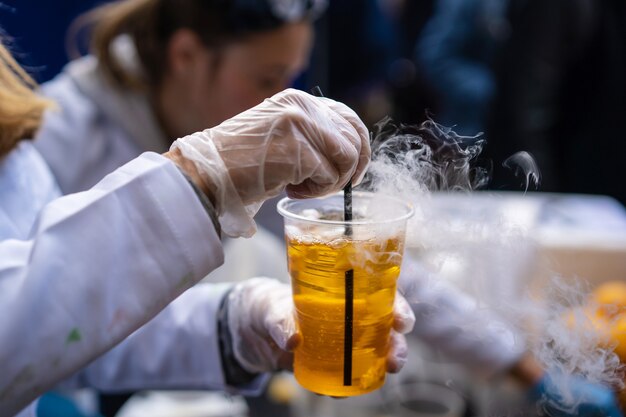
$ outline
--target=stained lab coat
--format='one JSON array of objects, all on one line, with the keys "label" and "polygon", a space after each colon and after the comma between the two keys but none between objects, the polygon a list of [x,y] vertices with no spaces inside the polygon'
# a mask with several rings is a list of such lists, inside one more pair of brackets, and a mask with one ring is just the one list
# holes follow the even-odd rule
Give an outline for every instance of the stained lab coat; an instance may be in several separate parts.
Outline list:
[{"label": "stained lab coat", "polygon": [[[212,223],[189,184],[170,161],[155,153],[146,153],[118,169],[88,191],[54,199],[60,193],[45,163],[29,142],[22,142],[14,151],[0,161],[0,318],[0,364],[0,417],[12,416],[60,381],[66,386],[94,385],[103,389],[130,389],[142,387],[223,389],[224,384],[215,332],[215,312],[226,288],[201,284],[185,292],[223,262],[222,246]],[[34,402],[19,415],[35,416]],[[162,309],[184,291],[182,296],[167,308]],[[135,332],[157,314],[157,318]]]},{"label": "stained lab coat", "polygon": [[[48,112],[34,143],[50,167],[60,186],[63,193],[82,191],[92,186],[105,175],[145,151],[166,152],[173,140],[164,135],[146,95],[118,88],[105,76],[95,57],[87,56],[69,63],[59,76],[42,86],[42,93],[58,102],[59,110]],[[224,239],[225,264],[211,275],[212,282],[247,279],[256,276],[268,276],[288,281],[287,263],[278,261],[267,262],[268,259],[284,260],[286,251],[282,236],[282,222],[273,206],[277,201],[268,201],[255,220],[259,223],[258,231],[252,239]],[[121,62],[125,62],[127,66],[136,67],[134,47],[129,37],[117,40],[113,51]]]}]

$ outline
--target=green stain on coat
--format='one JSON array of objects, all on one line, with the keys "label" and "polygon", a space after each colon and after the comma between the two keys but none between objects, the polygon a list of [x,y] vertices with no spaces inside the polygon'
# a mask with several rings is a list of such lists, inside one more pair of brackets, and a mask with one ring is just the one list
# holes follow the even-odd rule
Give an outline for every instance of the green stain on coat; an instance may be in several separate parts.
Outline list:
[{"label": "green stain on coat", "polygon": [[73,328],[69,333],[66,339],[66,344],[70,344],[72,343],[79,342],[81,339],[81,334],[78,328]]}]

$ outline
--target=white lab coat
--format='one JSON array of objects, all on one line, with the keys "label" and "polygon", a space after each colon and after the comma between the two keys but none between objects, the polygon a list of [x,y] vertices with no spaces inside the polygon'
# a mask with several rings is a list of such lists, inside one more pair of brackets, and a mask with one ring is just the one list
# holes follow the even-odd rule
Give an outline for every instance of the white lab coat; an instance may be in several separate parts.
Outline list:
[{"label": "white lab coat", "polygon": [[173,138],[166,138],[160,129],[145,95],[119,89],[108,80],[99,68],[97,59],[90,55],[68,64],[61,74],[51,81],[42,85],[40,92],[58,102],[59,109],[46,114],[43,125],[37,135],[35,145],[48,164],[64,194],[82,191],[91,187],[107,174],[145,151],[162,153],[168,150]]},{"label": "white lab coat", "polygon": [[[224,389],[224,384],[215,332],[215,310],[226,289],[221,286],[197,285],[164,310],[165,306],[221,264],[223,260],[221,243],[212,223],[189,184],[172,163],[158,154],[146,153],[118,169],[88,191],[55,199],[59,192],[46,165],[30,143],[22,142],[14,151],[0,161],[0,318],[0,417],[12,416],[61,380],[65,386],[93,385],[105,389],[130,389],[142,387]],[[35,415],[33,403],[19,415]],[[158,318],[133,333],[157,314]]]}]

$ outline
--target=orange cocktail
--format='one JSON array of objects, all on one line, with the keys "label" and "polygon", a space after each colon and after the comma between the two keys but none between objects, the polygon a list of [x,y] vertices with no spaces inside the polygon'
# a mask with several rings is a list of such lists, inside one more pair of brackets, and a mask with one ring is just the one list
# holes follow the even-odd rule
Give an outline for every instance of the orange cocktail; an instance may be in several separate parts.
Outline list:
[{"label": "orange cocktail", "polygon": [[[368,218],[368,207],[372,202],[381,203],[370,194],[355,193],[353,204],[357,216],[349,225],[350,233],[346,233],[347,224],[341,220],[341,196],[334,196],[324,200],[282,200],[278,208],[285,217],[289,269],[291,277],[298,329],[302,336],[302,342],[295,351],[294,370],[295,377],[302,386],[316,393],[334,396],[349,396],[363,394],[379,388],[384,382],[394,299],[402,258],[406,221],[412,212],[410,206],[396,199],[387,199],[386,204],[393,204],[394,210],[385,213],[383,219]],[[347,270],[351,276],[347,283]]]}]

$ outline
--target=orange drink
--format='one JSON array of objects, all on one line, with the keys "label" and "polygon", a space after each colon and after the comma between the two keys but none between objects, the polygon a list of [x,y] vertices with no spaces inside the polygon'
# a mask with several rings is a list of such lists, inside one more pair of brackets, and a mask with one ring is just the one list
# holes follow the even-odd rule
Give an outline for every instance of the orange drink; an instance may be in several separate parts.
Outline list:
[{"label": "orange drink", "polygon": [[351,396],[367,393],[380,387],[384,382],[394,299],[402,258],[406,221],[412,212],[411,207],[397,199],[386,198],[386,204],[393,204],[394,210],[384,212],[385,218],[378,218],[368,210],[371,203],[380,204],[382,199],[366,193],[354,193],[353,200],[354,220],[350,222],[351,235],[346,234],[346,223],[340,220],[343,212],[341,195],[325,199],[299,200],[284,199],[279,204],[279,210],[285,218],[289,270],[291,277],[298,329],[302,336],[302,343],[295,349],[294,374],[300,385],[316,393],[334,396]]}]

